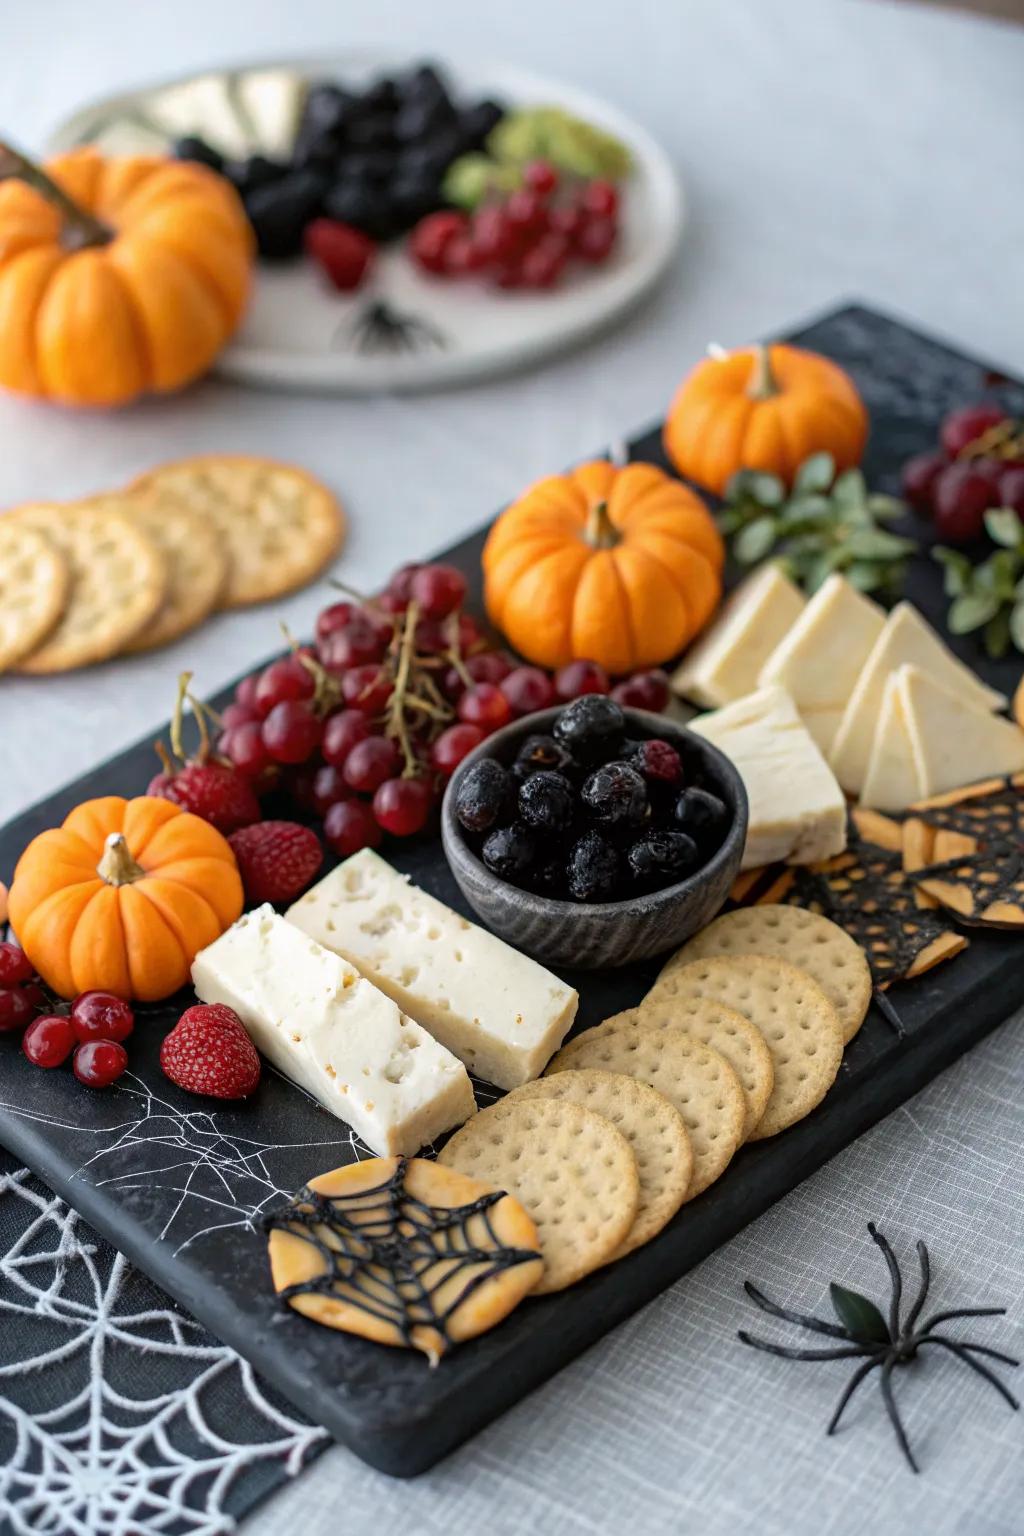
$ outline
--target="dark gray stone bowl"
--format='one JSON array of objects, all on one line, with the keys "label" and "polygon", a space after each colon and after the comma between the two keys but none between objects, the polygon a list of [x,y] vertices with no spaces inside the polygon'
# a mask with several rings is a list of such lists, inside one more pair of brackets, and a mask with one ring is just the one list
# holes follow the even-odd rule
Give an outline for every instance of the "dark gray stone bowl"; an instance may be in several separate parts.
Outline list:
[{"label": "dark gray stone bowl", "polygon": [[618,967],[645,959],[679,945],[709,923],[723,906],[740,865],[747,829],[748,801],[741,777],[732,763],[712,744],[662,715],[631,709],[625,710],[630,736],[663,738],[676,747],[682,757],[731,808],[734,819],[723,843],[707,864],[685,880],[663,889],[616,902],[588,904],[545,897],[509,884],[490,872],[470,846],[453,810],[461,779],[473,764],[488,756],[510,765],[526,735],[549,732],[560,709],[555,707],[530,715],[496,732],[468,755],[451,778],[441,811],[443,847],[451,869],[465,898],[487,926],[512,945],[551,965],[599,969]]}]

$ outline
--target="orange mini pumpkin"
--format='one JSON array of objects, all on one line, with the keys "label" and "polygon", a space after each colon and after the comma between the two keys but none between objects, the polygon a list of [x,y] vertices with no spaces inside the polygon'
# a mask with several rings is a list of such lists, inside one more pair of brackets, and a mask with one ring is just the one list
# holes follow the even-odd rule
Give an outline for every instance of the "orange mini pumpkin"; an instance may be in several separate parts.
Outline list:
[{"label": "orange mini pumpkin", "polygon": [[839,471],[860,463],[869,426],[866,409],[851,379],[838,365],[816,353],[781,344],[741,349],[725,356],[705,359],[685,378],[671,405],[664,431],[664,446],[678,472],[716,494],[723,495],[733,474],[743,468],[774,473],[789,485],[802,461],[817,451],[830,451]]},{"label": "orange mini pumpkin", "polygon": [[483,554],[486,608],[491,619],[521,654],[538,665],[555,668],[581,657],[597,661],[614,675],[660,664],[677,654],[705,625],[720,601],[724,544],[709,511],[697,495],[653,465],[637,462],[620,469],[603,460],[539,481],[501,515],[490,532]]},{"label": "orange mini pumpkin", "polygon": [[202,166],[149,156],[108,159],[87,147],[54,158],[43,170],[0,143],[0,171],[13,177],[0,184],[0,386],[78,406],[117,406],[147,391],[175,391],[204,373],[239,324],[249,294],[254,239],[239,198],[226,180]]},{"label": "orange mini pumpkin", "polygon": [[29,844],[18,863],[9,896],[10,920],[23,949],[44,980],[63,998],[96,988],[145,1003],[171,995],[189,980],[192,958],[236,920],[243,908],[242,885],[234,856],[225,838],[208,823],[163,799],[144,797],[129,800],[112,795],[82,803],[71,812],[60,828],[43,832]]}]

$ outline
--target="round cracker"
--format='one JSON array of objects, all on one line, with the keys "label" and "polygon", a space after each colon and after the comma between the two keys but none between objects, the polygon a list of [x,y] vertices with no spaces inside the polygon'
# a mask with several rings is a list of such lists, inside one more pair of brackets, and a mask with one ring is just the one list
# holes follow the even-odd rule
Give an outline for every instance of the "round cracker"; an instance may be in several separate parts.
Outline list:
[{"label": "round cracker", "polygon": [[[770,904],[737,909],[718,917],[677,952],[667,964],[662,974],[670,974],[675,967],[709,955],[761,954],[781,958],[811,976],[835,1007],[846,1044],[856,1035],[866,1015],[872,995],[872,979],[867,957],[859,944],[837,924],[821,915],[797,906]],[[650,996],[657,996],[657,982]]]},{"label": "round cracker", "polygon": [[681,1031],[669,1032],[642,1027],[633,1030],[601,1034],[601,1025],[576,1037],[553,1058],[546,1071],[550,1074],[590,1067],[633,1077],[657,1090],[679,1111],[689,1136],[693,1157],[693,1167],[685,1198],[691,1200],[721,1175],[744,1138],[745,1100],[736,1074],[720,1053]]},{"label": "round cracker", "polygon": [[628,1141],[607,1119],[580,1105],[563,1099],[504,1100],[474,1116],[444,1147],[437,1160],[494,1188],[511,1192],[535,1222],[546,1269],[534,1294],[546,1294],[571,1285],[610,1259],[632,1228],[639,1202],[639,1175]]},{"label": "round cracker", "polygon": [[660,1002],[669,996],[682,1000],[712,998],[741,1013],[761,1031],[772,1055],[775,1078],[773,1090],[764,1114],[749,1138],[755,1141],[773,1135],[806,1116],[819,1103],[835,1079],[842,1059],[842,1030],[834,1006],[809,975],[785,961],[757,954],[693,960],[660,977],[655,990]]},{"label": "round cracker", "polygon": [[606,1033],[620,1032],[638,1027],[660,1030],[680,1030],[718,1051],[733,1069],[739,1080],[745,1103],[743,1140],[749,1136],[765,1112],[774,1085],[774,1071],[771,1054],[763,1036],[744,1016],[712,999],[681,1000],[666,998],[643,1001],[640,1005],[607,1019],[598,1029]]},{"label": "round cracker", "polygon": [[15,518],[0,515],[0,671],[6,670],[37,648],[54,628],[64,609],[70,584],[68,565],[60,550],[39,530]]},{"label": "round cracker", "polygon": [[506,1100],[550,1098],[571,1100],[605,1117],[625,1136],[633,1153],[639,1177],[639,1202],[633,1224],[627,1236],[606,1262],[612,1262],[646,1243],[662,1229],[683,1203],[691,1179],[693,1160],[688,1134],[680,1114],[664,1096],[645,1083],[621,1074],[587,1069],[563,1072],[531,1082],[513,1091]]},{"label": "round cracker", "polygon": [[167,578],[166,564],[152,541],[123,514],[111,510],[109,497],[97,497],[70,504],[26,504],[6,515],[44,535],[64,556],[72,578],[66,606],[50,637],[20,662],[16,670],[33,675],[64,672],[108,659],[119,652],[153,617],[163,601]]},{"label": "round cracker", "polygon": [[229,573],[220,603],[227,608],[246,606],[279,597],[304,585],[320,574],[340,548],[346,525],[341,505],[327,487],[303,470],[273,460],[247,456],[206,455],[173,462],[158,467],[135,482],[130,491],[148,494],[158,508],[181,503],[214,525],[229,560]]},{"label": "round cracker", "polygon": [[146,495],[111,497],[111,506],[120,508],[155,544],[168,566],[168,583],[163,602],[155,616],[124,649],[131,653],[151,650],[170,643],[192,630],[217,608],[228,577],[228,559],[215,525],[182,503],[175,504],[170,496],[158,503]]}]

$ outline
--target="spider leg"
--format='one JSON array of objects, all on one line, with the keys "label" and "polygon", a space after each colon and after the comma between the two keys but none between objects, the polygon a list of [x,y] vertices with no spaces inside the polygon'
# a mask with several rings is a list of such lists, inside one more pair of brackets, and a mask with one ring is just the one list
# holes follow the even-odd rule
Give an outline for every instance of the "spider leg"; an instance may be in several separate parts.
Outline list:
[{"label": "spider leg", "polygon": [[883,1253],[889,1272],[892,1290],[889,1314],[889,1331],[893,1340],[897,1339],[901,1333],[900,1318],[900,1308],[902,1296],[902,1277],[896,1257],[892,1248],[885,1237],[879,1231],[873,1222],[868,1222],[868,1231],[873,1240]]},{"label": "spider leg", "polygon": [[868,1374],[881,1363],[878,1358],[867,1360],[860,1366],[851,1378],[840,1398],[834,1413],[826,1429],[826,1434],[830,1436],[837,1430],[841,1417],[847,1405],[858,1387]]},{"label": "spider leg", "polygon": [[750,1334],[745,1330],[738,1330],[738,1338],[745,1344],[780,1357],[800,1361],[824,1361],[845,1358],[860,1357],[865,1354],[865,1346],[855,1345],[845,1348],[833,1350],[800,1350],[766,1341]]},{"label": "spider leg", "polygon": [[930,1285],[930,1262],[927,1245],[920,1239],[916,1245],[921,1273],[921,1285],[918,1295],[911,1308],[905,1322],[905,1330],[909,1333],[912,1329],[926,1301]]},{"label": "spider leg", "polygon": [[916,1474],[919,1470],[912,1453],[909,1442],[897,1409],[891,1378],[895,1362],[891,1356],[883,1362],[880,1385],[886,1408],[900,1447],[912,1471]]},{"label": "spider leg", "polygon": [[932,1337],[921,1341],[923,1343],[932,1343],[948,1349],[992,1385],[1015,1411],[1019,1409],[1020,1404],[1010,1391],[990,1369],[971,1357],[962,1345],[950,1340]]},{"label": "spider leg", "polygon": [[781,1320],[795,1324],[811,1331],[846,1340],[852,1340],[852,1335],[843,1327],[810,1315],[806,1315],[787,1309],[772,1301],[748,1280],[744,1284],[745,1292],[760,1310]]},{"label": "spider leg", "polygon": [[936,1326],[948,1321],[971,1317],[1002,1316],[1006,1314],[1007,1309],[1003,1307],[990,1307],[988,1308],[974,1308],[954,1310],[937,1313],[926,1322],[919,1331],[920,1335],[929,1334]]},{"label": "spider leg", "polygon": [[987,1346],[963,1340],[957,1340],[958,1345],[962,1348],[974,1353],[978,1353],[997,1360],[1013,1368],[1019,1367],[1021,1362],[1017,1359]]}]

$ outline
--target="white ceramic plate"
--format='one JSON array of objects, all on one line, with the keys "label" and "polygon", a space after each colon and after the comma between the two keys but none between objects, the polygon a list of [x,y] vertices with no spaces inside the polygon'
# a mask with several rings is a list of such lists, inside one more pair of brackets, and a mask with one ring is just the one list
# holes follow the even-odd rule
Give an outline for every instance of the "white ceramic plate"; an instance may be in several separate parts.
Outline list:
[{"label": "white ceramic plate", "polygon": [[[557,104],[609,131],[629,146],[636,167],[625,189],[620,239],[610,261],[595,270],[575,266],[561,287],[549,293],[500,292],[473,280],[452,282],[423,275],[397,245],[383,251],[371,284],[349,297],[331,290],[313,263],[303,260],[281,266],[260,263],[253,302],[241,332],[218,360],[217,372],[238,382],[272,387],[363,394],[456,384],[524,367],[590,336],[626,312],[659,280],[677,248],[684,221],[684,197],[668,157],[646,131],[613,107],[574,88],[510,67],[446,63],[443,67],[455,94],[472,99],[491,96],[512,106]],[[412,352],[364,354],[356,350],[351,330],[372,298],[428,322],[444,340],[444,347],[428,345]],[[318,58],[231,68],[232,76],[268,68],[292,69],[308,79],[362,83],[377,75],[409,68],[411,58],[356,51]],[[89,141],[112,116],[143,107],[172,81],[91,103],[62,124],[50,140],[54,150]]]}]

